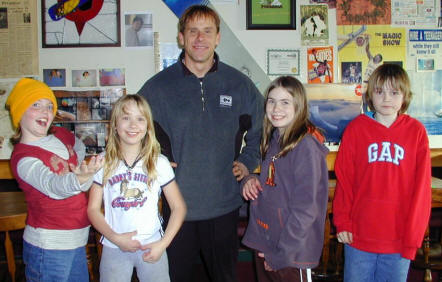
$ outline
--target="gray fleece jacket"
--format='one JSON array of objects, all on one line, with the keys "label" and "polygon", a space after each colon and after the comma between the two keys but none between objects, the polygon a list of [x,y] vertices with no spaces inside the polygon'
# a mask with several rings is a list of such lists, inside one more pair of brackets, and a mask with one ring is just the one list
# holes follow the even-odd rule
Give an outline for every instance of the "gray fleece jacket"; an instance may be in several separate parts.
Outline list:
[{"label": "gray fleece jacket", "polygon": [[[151,106],[156,128],[156,134],[161,144],[163,154],[178,164],[175,172],[176,179],[187,205],[188,210],[186,220],[201,220],[214,218],[228,213],[239,207],[242,203],[239,191],[239,185],[232,173],[233,160],[241,161],[251,172],[257,167],[260,157],[259,148],[261,135],[263,112],[263,97],[250,79],[237,70],[219,61],[215,53],[215,63],[209,72],[201,79],[189,71],[181,61],[183,53],[180,60],[175,64],[159,73],[147,81],[138,93],[146,98]],[[245,132],[246,145],[240,152],[242,137]]]}]

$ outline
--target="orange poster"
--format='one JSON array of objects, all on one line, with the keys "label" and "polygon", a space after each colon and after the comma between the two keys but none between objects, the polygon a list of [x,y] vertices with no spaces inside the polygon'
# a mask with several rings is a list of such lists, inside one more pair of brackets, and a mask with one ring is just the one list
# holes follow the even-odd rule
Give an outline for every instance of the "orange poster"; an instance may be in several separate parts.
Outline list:
[{"label": "orange poster", "polygon": [[308,48],[307,53],[308,79],[308,83],[333,83],[333,46],[327,47],[320,47]]}]

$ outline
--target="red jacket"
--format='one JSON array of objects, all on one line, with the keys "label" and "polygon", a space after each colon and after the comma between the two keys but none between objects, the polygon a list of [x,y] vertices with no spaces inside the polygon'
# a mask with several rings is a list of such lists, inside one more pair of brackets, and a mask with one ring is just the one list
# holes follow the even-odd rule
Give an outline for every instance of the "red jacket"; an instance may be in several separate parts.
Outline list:
[{"label": "red jacket", "polygon": [[84,228],[90,224],[87,215],[87,200],[86,193],[82,193],[62,200],[58,200],[50,198],[36,189],[21,179],[17,172],[17,165],[21,158],[32,157],[39,159],[55,173],[61,175],[65,174],[69,172],[69,163],[77,165],[77,157],[73,149],[75,143],[75,139],[73,134],[63,128],[55,128],[54,135],[65,145],[69,152],[69,159],[65,160],[54,154],[39,147],[20,143],[15,145],[11,158],[11,165],[12,171],[20,187],[24,191],[28,209],[27,224],[35,228],[39,228],[65,230]]},{"label": "red jacket", "polygon": [[333,207],[333,219],[338,232],[347,231],[353,233],[353,247],[364,251],[376,253],[400,253],[403,258],[414,259],[416,251],[420,246],[428,223],[431,207],[431,163],[428,139],[424,126],[415,119],[403,114],[388,128],[375,120],[365,115],[361,115],[356,118],[347,126],[342,139],[335,165],[337,184]]}]

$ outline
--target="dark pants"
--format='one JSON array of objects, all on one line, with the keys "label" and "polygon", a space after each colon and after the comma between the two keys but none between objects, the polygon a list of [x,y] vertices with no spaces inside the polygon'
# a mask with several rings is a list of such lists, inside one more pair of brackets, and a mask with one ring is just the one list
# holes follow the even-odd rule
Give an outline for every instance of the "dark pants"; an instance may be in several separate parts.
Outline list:
[{"label": "dark pants", "polygon": [[[306,269],[301,269],[289,267],[281,269],[277,271],[269,271],[265,270],[264,265],[264,259],[257,256],[257,252],[255,252],[255,262],[257,277],[259,282],[284,282],[288,281],[293,282],[306,282],[308,281],[307,277],[307,273]],[[300,276],[302,272],[302,277]]]},{"label": "dark pants", "polygon": [[185,221],[178,233],[167,250],[169,262],[169,269],[170,277],[172,282],[184,282],[191,281],[193,266],[198,261],[198,257],[201,253],[203,262],[208,270],[211,281],[216,282],[224,282],[237,281],[236,269],[236,265],[238,253],[238,237],[237,233],[238,213],[238,208],[234,211],[222,216],[208,220],[192,221]]}]

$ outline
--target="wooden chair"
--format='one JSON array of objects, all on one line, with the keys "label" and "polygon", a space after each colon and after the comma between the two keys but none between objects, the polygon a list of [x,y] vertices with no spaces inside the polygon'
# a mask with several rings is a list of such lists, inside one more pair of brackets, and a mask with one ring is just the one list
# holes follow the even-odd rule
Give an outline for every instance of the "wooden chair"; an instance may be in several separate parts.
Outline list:
[{"label": "wooden chair", "polygon": [[[333,226],[332,225],[332,201],[333,201],[336,184],[336,179],[331,178],[329,181],[329,192],[327,208],[327,213],[325,221],[324,238],[323,248],[321,258],[320,265],[312,271],[315,279],[320,280],[337,281],[342,280],[343,245],[337,241]],[[330,152],[327,156],[327,165],[330,175],[334,170],[334,163],[336,156],[336,152]]]},{"label": "wooden chair", "polygon": [[343,245],[337,241],[336,235],[333,227],[332,226],[332,203],[334,195],[336,180],[330,180],[329,193],[329,199],[327,209],[327,213],[325,223],[323,248],[321,258],[320,264],[314,271],[314,277],[318,280],[338,281],[342,280],[343,256]]},{"label": "wooden chair", "polygon": [[14,251],[9,232],[16,230],[24,229],[27,213],[27,209],[23,192],[0,192],[0,232],[5,232],[5,246],[6,256],[8,267],[8,271],[10,275],[13,282],[15,281],[15,277],[16,267],[15,260]]},{"label": "wooden chair", "polygon": [[[442,179],[432,178],[432,212],[429,224],[426,230],[422,246],[417,252],[415,260],[411,264],[413,268],[422,269],[424,270],[424,281],[429,282],[433,281],[432,276],[432,271],[436,271],[438,272],[442,271]],[[436,231],[432,239],[430,235],[431,230]]]}]

